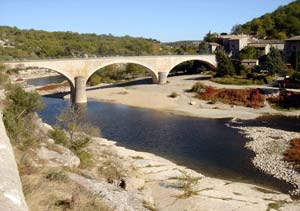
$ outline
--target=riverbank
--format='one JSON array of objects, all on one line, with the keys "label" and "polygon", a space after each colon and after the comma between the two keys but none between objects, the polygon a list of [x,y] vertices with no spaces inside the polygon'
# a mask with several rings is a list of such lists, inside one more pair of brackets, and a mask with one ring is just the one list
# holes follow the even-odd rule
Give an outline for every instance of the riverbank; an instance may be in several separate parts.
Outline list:
[{"label": "riverbank", "polygon": [[[194,98],[194,93],[188,92],[195,83],[200,81],[204,84],[214,86],[220,88],[224,86],[227,88],[243,88],[243,86],[238,86],[222,85],[209,81],[205,75],[190,75],[188,76],[177,76],[168,78],[169,83],[162,85],[152,84],[148,84],[142,81],[130,82],[122,84],[116,85],[101,84],[101,85],[94,87],[89,87],[87,90],[87,96],[92,99],[137,107],[147,108],[161,110],[183,115],[207,118],[235,118],[247,120],[248,119],[254,119],[260,116],[269,114],[291,116],[300,116],[300,111],[281,111],[273,109],[267,104],[264,108],[257,109],[239,106],[233,106],[220,103],[210,103],[206,101]],[[170,96],[174,92],[179,96],[172,98]],[[247,86],[244,88],[257,88],[257,86]]]},{"label": "riverbank", "polygon": [[294,170],[293,166],[291,163],[284,161],[283,157],[283,153],[288,149],[289,145],[289,140],[300,137],[300,133],[295,132],[291,132],[275,129],[264,127],[234,127],[238,129],[250,139],[250,141],[246,143],[246,147],[254,152],[255,156],[252,161],[253,164],[267,174],[274,176],[276,178],[286,181],[294,186],[294,190],[292,190],[290,194],[299,196],[300,192],[300,173]]}]

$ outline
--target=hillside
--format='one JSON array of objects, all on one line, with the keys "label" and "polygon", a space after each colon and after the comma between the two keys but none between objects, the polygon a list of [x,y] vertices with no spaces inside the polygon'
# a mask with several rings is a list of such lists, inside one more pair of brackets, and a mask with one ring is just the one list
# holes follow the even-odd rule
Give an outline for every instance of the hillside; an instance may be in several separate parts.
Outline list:
[{"label": "hillside", "polygon": [[278,9],[271,13],[268,13],[258,18],[256,18],[242,25],[237,25],[233,27],[232,32],[235,34],[244,33],[253,35],[259,38],[276,39],[285,39],[292,36],[300,35],[300,1],[295,1],[287,5],[279,7]]},{"label": "hillside", "polygon": [[150,39],[136,38],[128,36],[118,37],[111,35],[82,34],[71,32],[50,32],[38,30],[21,30],[15,27],[0,26],[0,60],[5,60],[25,58],[53,58],[70,57],[97,56],[128,55],[146,55],[165,54],[169,52],[167,45],[162,47],[158,41]]}]

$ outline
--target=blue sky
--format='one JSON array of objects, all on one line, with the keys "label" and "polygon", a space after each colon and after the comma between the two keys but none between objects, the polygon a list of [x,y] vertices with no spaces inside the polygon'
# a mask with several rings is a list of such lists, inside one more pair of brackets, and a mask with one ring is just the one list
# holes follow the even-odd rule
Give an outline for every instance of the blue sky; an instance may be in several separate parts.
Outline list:
[{"label": "blue sky", "polygon": [[200,40],[209,30],[219,32],[230,32],[232,26],[238,23],[243,23],[254,18],[275,10],[278,6],[287,4],[293,0],[194,0],[107,0],[0,0],[0,25],[15,26],[22,29],[40,29],[50,31],[65,31],[84,32],[102,34],[112,34],[118,36],[126,35],[158,39],[162,41],[191,40]]}]

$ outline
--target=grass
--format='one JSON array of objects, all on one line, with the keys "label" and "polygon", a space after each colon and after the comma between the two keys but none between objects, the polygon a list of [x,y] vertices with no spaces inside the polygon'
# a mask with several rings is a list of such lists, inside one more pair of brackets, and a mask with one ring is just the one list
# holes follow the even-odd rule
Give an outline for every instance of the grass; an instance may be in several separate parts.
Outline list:
[{"label": "grass", "polygon": [[[26,201],[28,206],[30,210],[49,210],[54,211],[77,210],[92,211],[96,210],[107,211],[112,211],[112,209],[102,200],[100,196],[91,193],[86,190],[71,180],[67,180],[63,181],[54,179],[55,180],[46,179],[44,174],[40,173],[29,175],[25,175],[21,177],[22,181],[23,189]],[[55,172],[59,172],[61,170],[50,170]]]},{"label": "grass", "polygon": [[264,84],[264,82],[260,80],[256,80],[250,79],[239,77],[217,77],[219,78],[214,78],[210,80],[216,83],[222,84],[239,85],[260,85]]},{"label": "grass", "polygon": [[186,172],[182,172],[182,176],[180,177],[172,177],[168,179],[174,179],[178,181],[179,183],[179,187],[183,192],[182,194],[175,196],[179,199],[185,199],[193,196],[198,194],[198,191],[196,191],[195,192],[194,187],[198,182],[198,181],[202,179],[199,177],[193,177],[187,173]]},{"label": "grass", "polygon": [[271,203],[267,205],[269,206],[268,207],[267,211],[269,211],[273,209],[274,210],[279,210],[282,205],[279,203]]},{"label": "grass", "polygon": [[154,206],[156,205],[151,204],[151,203],[144,200],[143,203],[144,208],[148,209],[150,211],[158,211],[158,209]]}]

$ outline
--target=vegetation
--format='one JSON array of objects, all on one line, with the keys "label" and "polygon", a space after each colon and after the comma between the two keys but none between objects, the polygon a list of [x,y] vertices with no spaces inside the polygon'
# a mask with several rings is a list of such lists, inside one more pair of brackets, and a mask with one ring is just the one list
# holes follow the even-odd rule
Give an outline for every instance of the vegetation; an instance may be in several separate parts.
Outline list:
[{"label": "vegetation", "polygon": [[5,71],[5,69],[4,65],[0,63],[0,89],[5,87],[9,81],[9,78]]},{"label": "vegetation", "polygon": [[179,93],[173,92],[168,96],[171,98],[176,98],[181,95],[177,94]]},{"label": "vegetation", "polygon": [[272,82],[273,78],[272,76],[267,76],[263,74],[254,74],[250,73],[245,76],[234,76],[230,77],[228,76],[216,78],[211,79],[211,81],[222,84],[243,85],[258,85],[267,84],[271,82]]},{"label": "vegetation", "polygon": [[295,1],[287,5],[279,7],[278,9],[271,13],[266,14],[258,18],[256,18],[242,25],[237,25],[232,28],[232,33],[237,34],[241,33],[254,35],[256,37],[262,39],[285,39],[292,36],[299,35],[300,33],[300,1]]},{"label": "vegetation", "polygon": [[194,188],[201,178],[199,177],[194,177],[183,171],[181,171],[182,175],[181,177],[172,177],[168,179],[174,179],[179,181],[179,188],[182,189],[183,193],[182,194],[177,196],[177,198],[181,199],[185,199],[193,196],[198,194],[198,191],[194,190]]},{"label": "vegetation", "polygon": [[209,86],[205,86],[199,82],[193,86],[192,90],[197,90],[196,95],[197,98],[213,102],[221,102],[226,104],[244,106],[254,108],[259,108],[264,107],[264,97],[260,89],[217,89],[213,87]]},{"label": "vegetation", "polygon": [[258,59],[262,56],[262,52],[258,49],[253,47],[248,46],[244,48],[240,51],[240,52],[239,56],[240,60],[247,59]]},{"label": "vegetation", "polygon": [[89,85],[94,86],[100,83],[115,83],[120,82],[126,80],[131,80],[136,78],[141,77],[149,76],[150,74],[148,69],[147,68],[140,65],[129,63],[131,64],[116,64],[110,65],[101,69],[94,74],[89,78],[88,83]]},{"label": "vegetation", "polygon": [[[63,110],[57,119],[58,123],[57,128],[50,132],[51,135],[54,139],[56,143],[61,143],[71,149],[80,159],[82,168],[91,166],[92,162],[91,158],[91,154],[87,151],[85,149],[91,141],[90,136],[100,136],[100,132],[99,129],[94,127],[85,120],[84,116],[79,108],[73,107],[68,107],[67,109]],[[62,130],[63,130],[67,132],[67,137]]]},{"label": "vegetation", "polygon": [[300,139],[298,138],[297,138],[289,141],[290,146],[289,147],[284,154],[284,160],[288,161],[289,162],[293,163],[294,168],[298,171],[300,172]]},{"label": "vegetation", "polygon": [[68,177],[65,173],[64,171],[60,170],[51,170],[47,172],[45,176],[45,178],[51,181],[65,181],[69,178]]},{"label": "vegetation", "polygon": [[274,97],[271,97],[267,99],[270,104],[275,108],[280,109],[299,109],[300,107],[300,93],[296,93],[288,91],[281,91],[279,95]]},{"label": "vegetation", "polygon": [[231,60],[229,57],[222,48],[218,48],[216,51],[216,59],[218,64],[216,72],[216,76],[219,77],[229,76],[233,76],[235,72],[235,70]]},{"label": "vegetation", "polygon": [[41,137],[39,135],[36,131],[36,126],[34,122],[34,113],[41,109],[43,104],[41,99],[39,95],[35,92],[25,92],[21,87],[13,85],[9,85],[6,92],[6,96],[9,102],[9,106],[4,110],[3,114],[3,118],[6,129],[10,138],[15,144],[21,148],[26,149],[26,148],[34,146],[38,144]]},{"label": "vegetation", "polygon": [[275,74],[284,75],[287,73],[288,69],[283,59],[283,56],[281,51],[275,48],[271,47],[269,52],[266,57],[266,61],[261,65],[262,69],[268,70],[269,74],[271,75]]},{"label": "vegetation", "polygon": [[17,59],[24,58],[49,58],[72,57],[94,56],[131,55],[154,55],[170,53],[170,48],[164,45],[160,45],[158,41],[150,39],[138,38],[134,38],[129,36],[117,37],[110,35],[82,34],[71,32],[49,32],[38,30],[21,30],[15,27],[0,26],[0,39],[6,43],[0,46],[0,60],[7,60],[17,58]]}]

